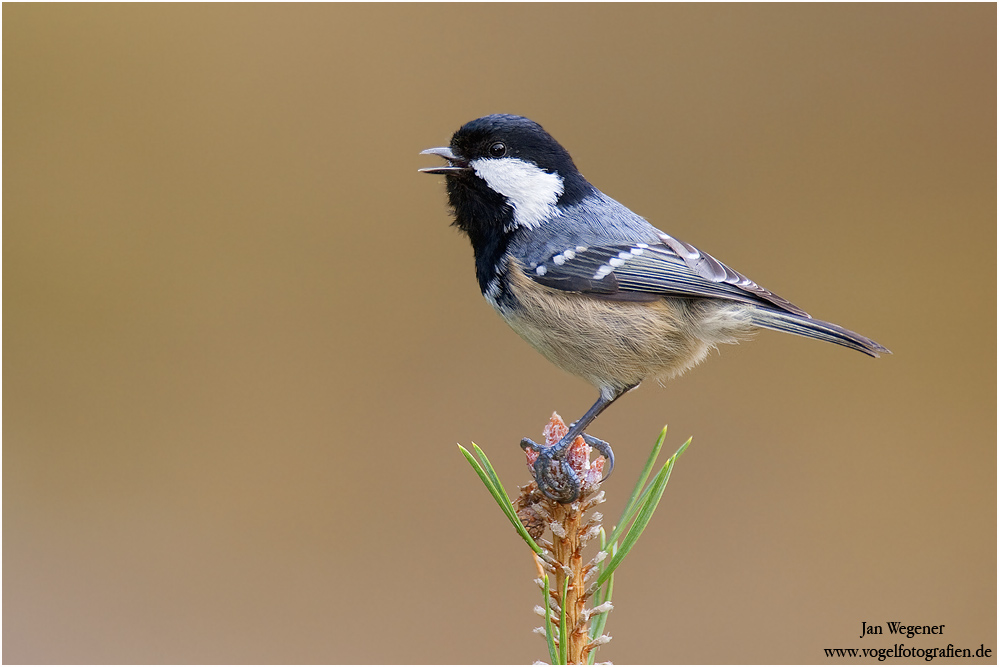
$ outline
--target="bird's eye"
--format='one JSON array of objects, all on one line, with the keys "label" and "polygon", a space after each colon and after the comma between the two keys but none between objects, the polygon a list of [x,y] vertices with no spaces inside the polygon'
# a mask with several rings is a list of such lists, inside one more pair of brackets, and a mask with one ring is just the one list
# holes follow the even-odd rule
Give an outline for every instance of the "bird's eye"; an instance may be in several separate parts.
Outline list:
[{"label": "bird's eye", "polygon": [[489,154],[493,157],[497,158],[506,155],[507,149],[506,145],[501,142],[494,142],[489,148]]}]

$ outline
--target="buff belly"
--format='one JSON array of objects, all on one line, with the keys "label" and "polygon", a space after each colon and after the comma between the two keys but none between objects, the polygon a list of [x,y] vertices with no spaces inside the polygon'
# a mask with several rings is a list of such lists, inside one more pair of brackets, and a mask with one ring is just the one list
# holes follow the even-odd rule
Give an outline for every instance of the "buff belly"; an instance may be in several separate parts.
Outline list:
[{"label": "buff belly", "polygon": [[651,302],[612,301],[554,289],[539,285],[514,266],[509,273],[509,288],[520,304],[518,308],[499,312],[514,330],[555,365],[570,373],[580,376],[601,390],[620,391],[650,378],[664,380],[675,377],[702,361],[713,347],[721,343],[734,343],[752,332],[750,306],[713,299],[685,299],[665,297]]}]

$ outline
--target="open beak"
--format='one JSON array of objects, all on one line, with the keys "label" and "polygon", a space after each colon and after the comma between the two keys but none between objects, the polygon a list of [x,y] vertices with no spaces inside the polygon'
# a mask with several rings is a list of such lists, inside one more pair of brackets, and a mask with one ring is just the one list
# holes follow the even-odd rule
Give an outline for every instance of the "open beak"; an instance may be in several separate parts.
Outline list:
[{"label": "open beak", "polygon": [[432,148],[421,151],[421,154],[437,155],[444,158],[450,162],[448,166],[425,168],[419,169],[419,172],[433,174],[450,174],[471,172],[472,170],[468,163],[453,152],[450,147],[440,147],[436,148]]}]

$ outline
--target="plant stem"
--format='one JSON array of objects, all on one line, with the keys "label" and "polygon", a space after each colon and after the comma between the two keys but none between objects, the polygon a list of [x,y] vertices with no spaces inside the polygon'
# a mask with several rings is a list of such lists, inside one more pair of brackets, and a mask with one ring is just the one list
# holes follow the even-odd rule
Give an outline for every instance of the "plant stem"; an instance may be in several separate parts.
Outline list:
[{"label": "plant stem", "polygon": [[586,600],[580,532],[582,525],[583,514],[579,509],[579,502],[568,505],[554,504],[554,521],[560,525],[564,531],[564,537],[554,536],[553,545],[553,553],[555,560],[563,566],[556,569],[556,590],[563,591],[563,584],[568,576],[566,599],[559,602],[566,615],[566,627],[568,631],[568,637],[559,640],[568,641],[567,650],[568,664],[585,664],[588,652],[585,648],[587,643],[587,623],[582,620],[582,613]]},{"label": "plant stem", "polygon": [[[612,637],[603,633],[612,604],[614,573],[647,526],[663,494],[675,461],[690,443],[689,438],[666,463],[646,487],[665,437],[664,428],[636,484],[620,521],[608,538],[601,527],[602,515],[592,509],[604,501],[604,493],[599,490],[604,460],[590,461],[591,447],[579,436],[569,448],[567,458],[580,483],[578,499],[568,504],[561,504],[545,496],[534,481],[521,487],[516,500],[510,499],[485,453],[473,444],[475,455],[459,445],[461,452],[519,534],[533,551],[539,576],[535,581],[543,591],[545,606],[536,610],[545,618],[545,626],[535,629],[545,636],[551,664],[588,664],[595,659],[595,649],[608,643]],[[544,430],[546,446],[554,446],[569,430],[556,413]],[[592,560],[584,564],[582,552],[588,541],[600,535],[600,550]],[[535,450],[526,449],[527,463],[533,475],[538,454]],[[544,538],[546,531],[551,531],[551,541]],[[588,601],[596,604],[587,609]]]}]

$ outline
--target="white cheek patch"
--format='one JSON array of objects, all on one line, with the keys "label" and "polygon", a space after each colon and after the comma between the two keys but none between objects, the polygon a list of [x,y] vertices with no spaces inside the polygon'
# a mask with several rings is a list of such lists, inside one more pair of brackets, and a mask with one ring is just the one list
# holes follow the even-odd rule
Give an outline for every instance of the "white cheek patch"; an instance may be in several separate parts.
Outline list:
[{"label": "white cheek patch", "polygon": [[483,179],[490,188],[504,197],[513,209],[514,215],[513,225],[532,229],[538,228],[546,219],[558,214],[555,204],[564,190],[563,179],[556,173],[548,173],[532,163],[516,158],[481,158],[470,162],[478,177]]}]

